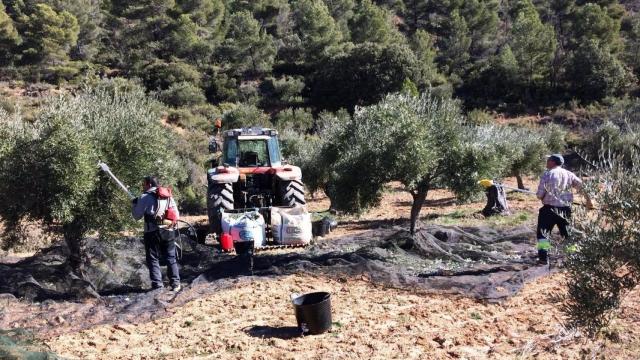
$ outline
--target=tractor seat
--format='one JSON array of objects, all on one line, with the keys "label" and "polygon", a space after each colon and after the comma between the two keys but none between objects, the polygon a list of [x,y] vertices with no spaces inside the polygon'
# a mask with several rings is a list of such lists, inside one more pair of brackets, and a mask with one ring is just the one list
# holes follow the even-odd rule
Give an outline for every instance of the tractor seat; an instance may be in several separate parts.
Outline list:
[{"label": "tractor seat", "polygon": [[260,166],[259,159],[257,152],[249,151],[248,152],[244,152],[242,155],[241,164],[243,166]]}]

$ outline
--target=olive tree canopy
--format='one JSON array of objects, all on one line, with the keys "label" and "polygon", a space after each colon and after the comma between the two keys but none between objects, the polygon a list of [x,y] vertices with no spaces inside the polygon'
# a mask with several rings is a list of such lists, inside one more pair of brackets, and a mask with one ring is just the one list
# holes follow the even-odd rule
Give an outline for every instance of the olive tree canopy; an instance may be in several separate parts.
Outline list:
[{"label": "olive tree canopy", "polygon": [[61,229],[71,252],[70,264],[76,272],[82,273],[83,239],[90,230],[100,230],[102,235],[125,228],[130,221],[130,206],[128,198],[96,167],[99,160],[106,162],[125,184],[136,187],[145,175],[158,174],[170,185],[181,175],[179,163],[171,147],[171,138],[167,130],[162,126],[155,102],[148,99],[140,87],[123,92],[108,81],[92,89],[86,89],[79,94],[56,97],[47,100],[32,122],[18,115],[0,114],[2,145],[0,152],[0,191],[3,195],[3,205],[0,210],[0,217],[11,231],[21,220],[42,220]]}]

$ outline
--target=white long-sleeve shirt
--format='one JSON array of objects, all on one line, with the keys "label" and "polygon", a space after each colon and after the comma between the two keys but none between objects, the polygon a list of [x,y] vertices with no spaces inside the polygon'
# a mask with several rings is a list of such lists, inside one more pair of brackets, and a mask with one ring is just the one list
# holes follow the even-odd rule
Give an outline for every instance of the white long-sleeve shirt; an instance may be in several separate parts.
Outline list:
[{"label": "white long-sleeve shirt", "polygon": [[543,204],[558,207],[569,207],[573,202],[573,195],[572,188],[581,189],[583,181],[573,173],[559,166],[544,172],[542,176],[536,193],[538,198],[542,200]]}]

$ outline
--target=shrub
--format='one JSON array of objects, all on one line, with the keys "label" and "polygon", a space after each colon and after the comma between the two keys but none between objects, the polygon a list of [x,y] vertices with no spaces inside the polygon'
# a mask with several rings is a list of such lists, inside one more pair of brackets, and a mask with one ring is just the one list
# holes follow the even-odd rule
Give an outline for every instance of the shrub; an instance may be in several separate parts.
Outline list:
[{"label": "shrub", "polygon": [[237,82],[235,78],[226,75],[226,74],[215,71],[212,71],[207,74],[203,82],[206,94],[208,100],[214,103],[218,103],[228,101],[238,101],[238,95]]},{"label": "shrub", "polygon": [[244,82],[240,84],[237,93],[238,101],[249,104],[255,104],[257,105],[260,99],[259,91],[257,85],[253,82]]},{"label": "shrub", "polygon": [[635,151],[639,150],[640,138],[640,132],[637,126],[629,124],[626,126],[620,126],[611,122],[607,122],[596,130],[583,147],[581,151],[584,157],[593,160],[603,155],[618,157],[618,160],[625,163],[629,163]]},{"label": "shrub", "polygon": [[261,104],[265,107],[282,105],[285,106],[301,102],[301,98],[300,95],[305,86],[303,79],[299,77],[283,77],[279,79],[272,77],[267,77],[259,86],[262,98]]},{"label": "shrub", "polygon": [[619,99],[612,104],[607,110],[605,117],[610,121],[617,125],[632,124],[640,125],[640,98],[634,97],[626,98]]},{"label": "shrub", "polygon": [[107,81],[95,81],[87,84],[87,91],[102,92],[106,95],[113,96],[117,96],[124,93],[135,93],[139,94],[144,92],[144,88],[138,79],[129,79],[117,77]]},{"label": "shrub", "polygon": [[485,110],[479,109],[474,109],[467,114],[467,118],[469,123],[476,125],[491,124],[494,120],[492,114],[491,114]]},{"label": "shrub", "polygon": [[46,67],[42,69],[40,77],[42,80],[52,84],[61,84],[70,81],[74,79],[80,74],[81,70],[78,64],[68,63],[63,65],[53,66]]},{"label": "shrub", "polygon": [[201,105],[207,102],[206,101],[203,90],[189,82],[181,82],[172,85],[167,89],[159,92],[159,99],[167,104],[176,107]]},{"label": "shrub", "polygon": [[201,76],[198,70],[194,67],[182,61],[166,62],[160,60],[156,60],[143,68],[141,75],[144,84],[148,90],[162,90],[170,88],[172,85],[180,83],[190,83],[195,85],[199,85],[201,81]]},{"label": "shrub", "polygon": [[307,109],[293,109],[289,108],[279,112],[275,117],[273,123],[274,121],[275,126],[281,129],[291,128],[299,132],[304,132],[312,128],[314,121],[312,113]]},{"label": "shrub", "polygon": [[223,113],[223,126],[228,129],[236,128],[261,126],[266,127],[271,127],[272,125],[269,120],[268,115],[254,105],[243,104],[241,103],[236,105],[231,109]]},{"label": "shrub", "polygon": [[7,97],[2,97],[4,98],[0,98],[0,109],[4,111],[9,114],[11,114],[15,112],[16,111],[16,107],[15,103],[11,99]]}]

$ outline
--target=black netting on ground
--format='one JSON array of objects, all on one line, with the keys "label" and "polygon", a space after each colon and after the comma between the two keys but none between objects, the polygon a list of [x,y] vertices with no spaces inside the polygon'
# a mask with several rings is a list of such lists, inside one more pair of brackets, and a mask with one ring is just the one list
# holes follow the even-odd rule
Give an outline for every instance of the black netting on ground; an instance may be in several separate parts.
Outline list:
[{"label": "black netting on ground", "polygon": [[375,232],[365,233],[350,240],[346,238],[334,243],[320,244],[303,254],[293,254],[285,258],[266,256],[255,261],[259,269],[270,263],[270,270],[276,273],[289,273],[303,271],[346,277],[364,277],[378,284],[400,288],[410,288],[432,293],[458,294],[491,301],[499,301],[515,294],[528,280],[547,274],[549,268],[537,266],[532,256],[534,234],[531,229],[524,227],[497,231],[489,228],[472,228],[425,226],[414,236],[403,230],[385,230],[383,236],[378,237]]},{"label": "black netting on ground", "polygon": [[[181,261],[181,276],[186,287],[177,295],[165,290],[147,291],[150,286],[144,260],[144,249],[140,240],[133,238],[124,239],[114,244],[90,240],[88,245],[91,260],[87,267],[87,281],[79,279],[68,272],[64,266],[65,252],[64,247],[54,247],[16,264],[0,264],[0,299],[10,307],[10,303],[20,297],[37,301],[28,312],[21,314],[9,311],[0,311],[0,328],[9,328],[39,317],[52,320],[33,330],[55,333],[55,322],[65,322],[67,329],[80,329],[103,323],[137,323],[164,316],[174,307],[230,286],[248,285],[257,277],[302,273],[325,275],[335,278],[364,278],[380,285],[417,290],[425,293],[446,294],[457,294],[490,301],[500,301],[516,293],[528,280],[547,274],[549,268],[535,265],[534,252],[535,233],[527,227],[499,230],[483,227],[470,228],[435,226],[423,226],[414,237],[398,227],[366,231],[355,236],[348,236],[320,241],[306,249],[257,253],[254,259],[253,277],[238,277],[238,275],[251,275],[245,263],[232,254],[220,254],[210,247],[185,238],[183,242],[183,257]],[[56,301],[60,299],[81,299],[93,294],[94,299],[89,301]]]},{"label": "black netting on ground", "polygon": [[6,331],[0,330],[0,359],[7,360],[54,360],[61,359],[51,352],[49,350],[46,346],[37,341],[31,332],[19,329]]}]

